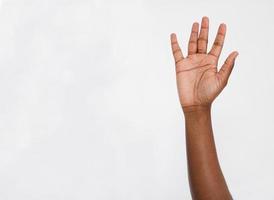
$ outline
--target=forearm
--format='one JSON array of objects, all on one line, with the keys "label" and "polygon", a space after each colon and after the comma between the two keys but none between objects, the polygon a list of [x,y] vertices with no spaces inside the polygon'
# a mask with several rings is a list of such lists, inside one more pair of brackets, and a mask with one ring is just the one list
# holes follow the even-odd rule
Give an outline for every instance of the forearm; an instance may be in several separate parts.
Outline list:
[{"label": "forearm", "polygon": [[200,107],[190,107],[184,109],[185,120],[186,134],[186,141],[187,151],[188,165],[189,181],[192,195],[193,199],[198,200],[221,200],[228,200],[232,199],[226,184],[224,177],[220,168],[217,156],[214,140],[211,122],[211,111],[210,106]]}]

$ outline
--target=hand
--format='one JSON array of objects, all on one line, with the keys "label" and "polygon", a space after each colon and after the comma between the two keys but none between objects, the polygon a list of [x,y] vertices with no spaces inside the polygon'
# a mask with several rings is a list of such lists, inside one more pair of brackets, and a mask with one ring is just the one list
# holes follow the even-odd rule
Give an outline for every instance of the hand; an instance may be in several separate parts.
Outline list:
[{"label": "hand", "polygon": [[238,52],[234,51],[229,55],[219,71],[217,68],[219,58],[224,42],[226,31],[226,25],[222,23],[219,27],[218,32],[211,50],[207,53],[208,34],[209,24],[209,20],[207,17],[203,17],[201,24],[201,29],[198,37],[199,25],[197,22],[193,23],[192,29],[188,45],[188,55],[185,59],[177,41],[176,33],[171,34],[171,44],[176,67],[176,76],[177,86],[180,102],[184,110],[190,107],[210,106],[213,101],[223,89],[226,85],[229,77],[234,65]]}]

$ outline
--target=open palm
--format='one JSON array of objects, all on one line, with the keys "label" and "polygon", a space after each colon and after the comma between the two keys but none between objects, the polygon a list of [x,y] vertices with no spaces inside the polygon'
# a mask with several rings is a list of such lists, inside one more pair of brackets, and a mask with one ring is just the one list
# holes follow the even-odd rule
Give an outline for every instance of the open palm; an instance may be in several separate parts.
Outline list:
[{"label": "open palm", "polygon": [[195,106],[211,105],[213,101],[226,85],[229,77],[234,65],[235,60],[238,54],[236,51],[231,53],[227,58],[225,62],[219,70],[217,69],[218,61],[224,42],[226,30],[226,25],[222,23],[219,27],[218,32],[211,50],[207,53],[209,21],[207,17],[203,17],[199,34],[199,25],[197,22],[193,23],[188,46],[188,56],[184,58],[175,34],[171,34],[171,44],[176,66],[176,75],[177,85],[180,102],[183,108]]}]

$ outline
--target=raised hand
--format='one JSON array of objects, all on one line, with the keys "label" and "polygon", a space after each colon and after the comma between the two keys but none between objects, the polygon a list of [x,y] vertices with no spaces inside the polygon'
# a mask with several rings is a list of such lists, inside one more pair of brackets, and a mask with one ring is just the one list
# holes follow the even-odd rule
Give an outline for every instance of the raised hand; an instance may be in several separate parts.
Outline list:
[{"label": "raised hand", "polygon": [[200,32],[199,31],[199,25],[197,22],[193,23],[190,37],[188,45],[188,53],[187,57],[184,57],[177,40],[176,34],[171,34],[171,44],[176,67],[176,74],[177,86],[180,102],[184,110],[191,108],[203,106],[210,106],[213,101],[223,89],[227,83],[235,62],[238,52],[234,51],[229,55],[219,71],[217,68],[219,57],[221,53],[224,42],[226,31],[226,25],[222,23],[219,27],[218,32],[211,50],[207,52],[209,21],[208,17],[202,17]]}]

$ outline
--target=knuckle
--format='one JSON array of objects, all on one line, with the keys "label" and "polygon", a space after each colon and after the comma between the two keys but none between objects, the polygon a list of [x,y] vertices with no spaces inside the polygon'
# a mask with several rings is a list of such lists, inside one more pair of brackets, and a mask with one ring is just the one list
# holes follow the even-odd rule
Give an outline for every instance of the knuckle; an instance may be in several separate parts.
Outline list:
[{"label": "knuckle", "polygon": [[191,40],[190,39],[189,44],[196,44],[198,42],[195,40]]},{"label": "knuckle", "polygon": [[184,59],[182,58],[181,58],[177,60],[175,62],[176,65]]},{"label": "knuckle", "polygon": [[197,52],[194,50],[189,50],[188,53],[191,54],[195,54]]},{"label": "knuckle", "polygon": [[204,38],[203,39],[202,37],[198,39],[198,40],[199,43],[203,42],[204,43],[208,43],[208,39]]},{"label": "knuckle", "polygon": [[217,46],[222,47],[223,46],[223,42],[220,40],[215,40],[214,45]]},{"label": "knuckle", "polygon": [[179,48],[177,48],[173,50],[173,54],[180,53],[181,51],[181,49]]}]

